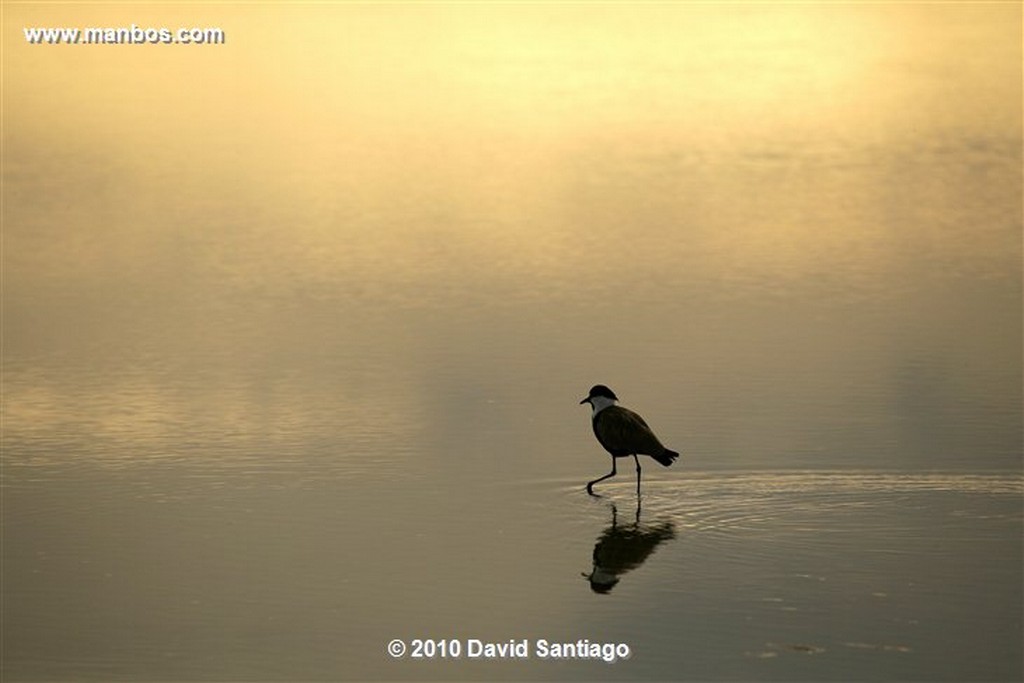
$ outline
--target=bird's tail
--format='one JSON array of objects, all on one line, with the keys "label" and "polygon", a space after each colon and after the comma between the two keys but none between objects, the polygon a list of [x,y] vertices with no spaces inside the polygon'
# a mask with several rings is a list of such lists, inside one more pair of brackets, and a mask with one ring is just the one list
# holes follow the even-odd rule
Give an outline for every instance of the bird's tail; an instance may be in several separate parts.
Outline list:
[{"label": "bird's tail", "polygon": [[670,466],[679,455],[679,453],[665,448],[664,451],[659,455],[652,455],[652,457],[663,466]]}]

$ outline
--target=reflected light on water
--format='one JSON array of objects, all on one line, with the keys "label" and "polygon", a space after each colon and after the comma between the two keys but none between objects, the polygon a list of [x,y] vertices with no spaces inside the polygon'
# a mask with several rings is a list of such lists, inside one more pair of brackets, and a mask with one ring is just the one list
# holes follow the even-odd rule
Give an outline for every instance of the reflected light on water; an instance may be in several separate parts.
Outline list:
[{"label": "reflected light on water", "polygon": [[[1019,3],[761,4],[111,4],[13,3],[3,7],[3,679],[551,679],[805,679],[1020,679],[1021,233],[1021,9]],[[577,401],[596,382],[613,386],[682,457],[644,481],[641,516],[632,478],[608,482],[606,500],[591,500],[582,487],[608,464]],[[435,662],[431,670],[384,656],[385,642],[414,636],[628,643],[637,655],[609,670],[539,662]],[[129,25],[221,27],[224,46],[32,46],[20,40],[20,27]]]},{"label": "reflected light on water", "polygon": [[[287,11],[288,29],[267,42],[266,18],[232,6],[204,8],[203,20],[225,26],[230,41],[218,48],[136,51],[129,62],[107,49],[75,50],[76,69],[68,69],[68,52],[14,43],[12,58],[32,58],[33,69],[9,71],[11,139],[9,184],[25,172],[25,190],[48,188],[13,206],[12,261],[17,276],[105,284],[113,271],[153,287],[180,288],[184,279],[199,278],[205,288],[333,290],[341,279],[353,293],[393,296],[397,289],[417,303],[458,272],[460,285],[506,296],[530,278],[556,282],[559,289],[607,260],[608,239],[637,262],[707,264],[673,250],[661,256],[635,239],[670,234],[711,259],[710,270],[781,272],[793,277],[854,261],[884,264],[892,242],[871,197],[880,148],[904,133],[907,112],[930,112],[915,123],[915,135],[940,145],[952,122],[981,127],[963,132],[983,146],[997,143],[1008,111],[970,93],[984,88],[980,64],[966,63],[941,92],[958,90],[961,96],[934,103],[908,100],[905,84],[885,76],[896,64],[915,69],[921,45],[935,43],[934,27],[918,20],[922,8],[730,5],[595,6],[583,14],[571,6],[380,6],[353,8],[327,5]],[[110,23],[119,11],[99,6],[15,8],[13,20]],[[779,199],[807,182],[823,195],[817,216]],[[838,175],[830,162],[838,146],[853,147],[854,181]],[[972,20],[942,35],[948,41],[971,41],[987,15],[966,13]],[[193,13],[149,8],[138,19],[172,24]],[[729,174],[712,180],[700,167],[714,158]],[[756,206],[756,212],[736,214],[729,196]],[[37,250],[58,231],[66,248]],[[726,213],[706,227],[711,210]],[[577,215],[561,213],[567,199]],[[984,69],[1006,68],[991,59]]]}]

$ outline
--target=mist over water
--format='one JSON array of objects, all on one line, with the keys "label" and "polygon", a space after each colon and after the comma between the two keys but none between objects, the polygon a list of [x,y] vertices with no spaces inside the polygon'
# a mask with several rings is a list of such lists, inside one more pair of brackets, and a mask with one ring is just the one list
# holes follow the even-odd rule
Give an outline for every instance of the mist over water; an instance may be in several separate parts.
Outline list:
[{"label": "mist over water", "polygon": [[[3,162],[3,673],[5,680],[373,680],[388,679],[1013,680],[1021,678],[1022,399],[1020,8],[1013,5],[892,5],[857,6],[663,5],[311,5],[304,8],[172,5],[136,8],[19,5],[4,11],[19,40],[5,40]],[[596,382],[609,385],[681,458],[668,470],[645,458],[643,496],[637,502],[631,462],[589,498],[582,487],[610,467],[579,401]],[[219,48],[31,46],[19,41],[21,26],[219,24],[229,39]],[[633,654],[619,661],[389,657],[384,647],[394,639],[627,643]]]}]

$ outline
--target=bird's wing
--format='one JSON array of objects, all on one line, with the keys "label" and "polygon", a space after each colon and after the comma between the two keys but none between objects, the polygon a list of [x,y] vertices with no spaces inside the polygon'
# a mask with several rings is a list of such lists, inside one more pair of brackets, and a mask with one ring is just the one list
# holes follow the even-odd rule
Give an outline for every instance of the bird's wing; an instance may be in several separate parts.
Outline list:
[{"label": "bird's wing", "polygon": [[664,451],[664,447],[653,433],[644,420],[637,414],[620,406],[609,406],[598,413],[596,419],[599,423],[601,444],[608,450],[640,454],[660,454]]}]

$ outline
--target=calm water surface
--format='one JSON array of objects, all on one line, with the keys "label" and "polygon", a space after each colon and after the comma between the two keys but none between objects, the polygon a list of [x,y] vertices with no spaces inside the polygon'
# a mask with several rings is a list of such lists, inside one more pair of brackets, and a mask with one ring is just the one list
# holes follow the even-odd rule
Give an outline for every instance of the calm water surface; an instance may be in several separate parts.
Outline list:
[{"label": "calm water surface", "polygon": [[[3,208],[3,680],[1020,680],[1022,675],[1021,128],[1020,6],[1009,4],[820,6],[386,5],[279,7],[155,5],[125,17],[117,6],[20,5],[5,9]],[[683,456],[670,470],[648,462],[639,501],[628,466],[589,498],[582,485],[609,470],[579,400],[593,383],[607,383]],[[159,26],[221,25],[229,43],[201,48],[27,46],[20,27],[134,24]],[[620,661],[540,659],[536,640],[628,644],[632,656]],[[392,659],[384,648],[393,639],[458,639],[461,658]],[[469,640],[529,642],[531,657],[498,661],[465,656]]]}]

